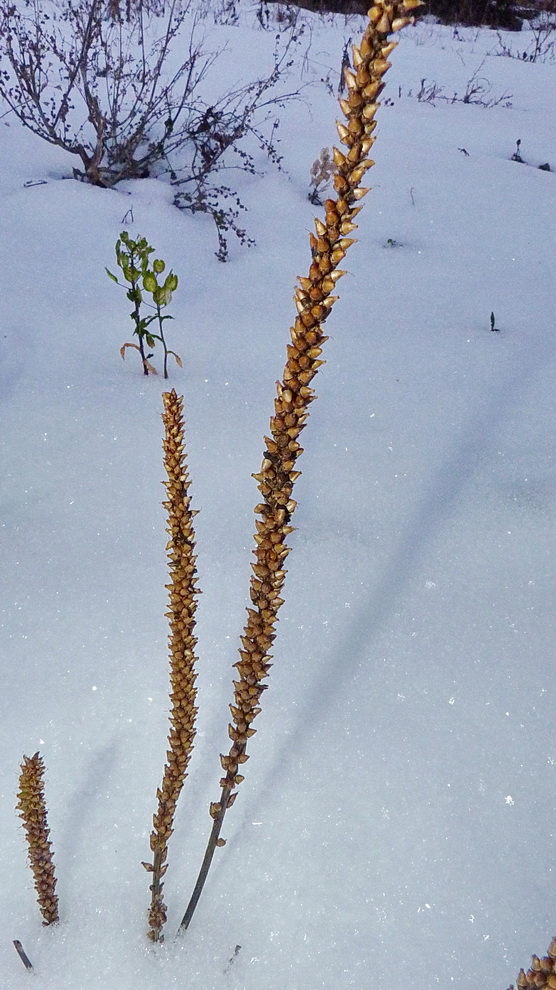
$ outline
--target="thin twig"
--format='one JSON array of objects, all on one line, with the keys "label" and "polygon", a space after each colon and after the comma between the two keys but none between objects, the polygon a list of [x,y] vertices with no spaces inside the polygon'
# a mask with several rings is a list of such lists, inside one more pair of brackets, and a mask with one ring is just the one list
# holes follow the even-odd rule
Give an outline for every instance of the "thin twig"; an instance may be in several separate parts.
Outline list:
[{"label": "thin twig", "polygon": [[29,971],[33,971],[33,966],[30,960],[22,946],[21,942],[17,939],[13,939],[13,944],[21,960],[25,967]]}]

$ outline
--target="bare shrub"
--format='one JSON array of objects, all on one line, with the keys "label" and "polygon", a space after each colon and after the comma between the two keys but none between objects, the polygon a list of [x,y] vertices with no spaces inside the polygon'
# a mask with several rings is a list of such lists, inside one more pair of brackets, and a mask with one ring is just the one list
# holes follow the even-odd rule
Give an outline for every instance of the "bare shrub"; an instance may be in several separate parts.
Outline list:
[{"label": "bare shrub", "polygon": [[527,36],[529,40],[527,44],[512,44],[507,42],[498,31],[498,45],[492,54],[515,58],[526,62],[551,61],[556,57],[556,5],[550,0],[546,0],[536,11],[529,25]]},{"label": "bare shrub", "polygon": [[[224,168],[237,167],[254,172],[253,142],[277,163],[275,136],[278,104],[296,94],[275,94],[290,65],[290,47],[298,40],[294,32],[277,41],[271,71],[235,91],[226,91],[210,106],[202,97],[203,83],[222,51],[208,52],[191,2],[187,0],[148,0],[148,4],[131,0],[0,0],[0,97],[22,124],[41,138],[64,149],[79,160],[74,177],[107,188],[124,179],[166,175],[177,187],[177,205],[213,214],[219,230],[219,256],[225,256],[225,232],[232,230],[244,241],[248,240],[235,220],[239,209],[232,190],[212,180]],[[234,205],[221,201],[223,192]],[[183,52],[176,63],[175,52]]]}]

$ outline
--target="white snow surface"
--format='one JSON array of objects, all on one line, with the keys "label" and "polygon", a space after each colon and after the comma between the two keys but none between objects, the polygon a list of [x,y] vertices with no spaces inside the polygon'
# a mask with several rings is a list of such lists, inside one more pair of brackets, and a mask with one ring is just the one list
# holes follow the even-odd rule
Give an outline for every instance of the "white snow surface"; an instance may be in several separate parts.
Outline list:
[{"label": "white snow surface", "polygon": [[[446,28],[426,21],[404,32],[386,80],[367,198],[327,330],[329,336],[303,443],[289,570],[270,675],[245,777],[194,920],[186,936],[173,939],[194,882],[210,826],[207,803],[218,798],[219,753],[226,751],[232,672],[248,599],[255,482],[294,311],[291,292],[309,265],[308,232],[320,211],[308,202],[310,164],[335,139],[336,99],[318,79],[331,66],[334,87],[345,38],[358,36],[362,21],[312,21],[308,60],[297,59],[289,86],[312,82],[280,115],[284,172],[231,176],[249,210],[244,223],[258,244],[249,251],[232,242],[230,263],[219,264],[212,221],[176,210],[163,183],[149,178],[104,191],[71,179],[72,158],[25,131],[9,113],[0,120],[1,321],[0,326],[0,642],[1,646],[0,967],[2,988],[49,990],[431,990],[505,989],[556,931],[554,877],[555,685],[555,289],[556,173],[537,169],[545,161],[556,167],[556,62],[499,58],[495,32]],[[168,684],[161,394],[169,385],[184,395],[200,583],[198,737],[171,839],[165,890],[169,911],[166,942],[155,949],[145,940],[149,877],[142,868],[167,746]],[[183,361],[169,379],[142,376],[134,351],[122,363],[118,348],[132,333],[125,294],[106,275],[120,230],[145,235],[180,278],[166,332]],[[19,762],[39,749],[43,757],[62,922],[42,928],[15,803]],[[272,49],[273,37],[247,21],[214,32],[230,49],[223,63],[232,83],[245,56]],[[490,83],[490,99],[509,94],[498,106],[416,100],[422,78],[460,95],[476,69]],[[10,942],[20,938],[36,970],[26,973]],[[526,165],[510,160],[518,138]]]}]

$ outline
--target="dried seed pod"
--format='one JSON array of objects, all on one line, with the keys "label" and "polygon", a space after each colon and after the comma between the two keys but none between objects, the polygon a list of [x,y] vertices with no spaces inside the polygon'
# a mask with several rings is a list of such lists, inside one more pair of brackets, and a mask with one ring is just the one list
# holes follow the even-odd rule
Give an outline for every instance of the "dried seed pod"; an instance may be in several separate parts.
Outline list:
[{"label": "dried seed pod", "polygon": [[342,143],[350,143],[350,135],[348,130],[346,126],[337,120],[336,125],[339,136]]},{"label": "dried seed pod", "polygon": [[398,17],[393,20],[391,25],[392,31],[396,32],[400,30],[404,27],[408,25],[413,23],[413,18],[407,17]]},{"label": "dried seed pod", "polygon": [[386,60],[388,57],[397,46],[398,43],[396,41],[392,41],[386,45],[381,48],[381,57]]},{"label": "dried seed pod", "polygon": [[377,31],[386,34],[390,33],[391,29],[391,22],[386,12],[384,10],[381,16],[375,25]]},{"label": "dried seed pod", "polygon": [[334,162],[337,167],[345,167],[347,162],[346,163],[346,158],[338,149],[334,147],[333,150],[333,156]]}]

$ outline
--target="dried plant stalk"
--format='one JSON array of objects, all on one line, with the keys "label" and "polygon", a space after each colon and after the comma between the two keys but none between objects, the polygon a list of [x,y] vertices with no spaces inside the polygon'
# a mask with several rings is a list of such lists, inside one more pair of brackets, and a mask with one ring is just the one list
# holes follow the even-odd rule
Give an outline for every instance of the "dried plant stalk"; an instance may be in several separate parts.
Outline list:
[{"label": "dried plant stalk", "polygon": [[369,22],[359,46],[353,46],[353,70],[345,68],[348,97],[339,101],[347,122],[338,124],[339,139],[346,147],[345,154],[334,148],[335,173],[333,180],[337,198],[325,200],[325,221],[315,220],[315,234],[310,235],[312,261],[307,278],[299,278],[294,298],[298,314],[293,327],[282,381],[277,384],[277,396],[260,472],[255,475],[263,500],[256,508],[255,559],[250,589],[251,605],[241,642],[240,659],[236,666],[240,678],[234,681],[234,703],[230,706],[232,721],[228,728],[232,742],[228,754],[220,757],[223,770],[220,799],[210,805],[213,826],[197,883],[179,929],[187,929],[204,884],[216,846],[225,845],[220,833],[225,813],[235,799],[243,765],[248,759],[247,742],[255,733],[253,722],[261,710],[259,702],[271,664],[269,651],[275,637],[275,629],[286,570],[284,564],[290,549],[285,542],[292,529],[290,523],[296,504],[291,495],[298,475],[297,460],[303,451],[298,440],[308,417],[308,406],[316,396],[310,384],[323,360],[319,359],[326,339],[322,327],[337,297],[332,294],[339,278],[346,273],[338,268],[353,240],[349,235],[357,228],[354,220],[361,207],[356,205],[368,190],[360,186],[364,175],[374,163],[367,156],[374,142],[375,116],[379,104],[378,98],[384,86],[383,77],[390,65],[388,57],[397,43],[388,41],[388,35],[413,22],[409,12],[422,4],[422,0],[387,3],[377,2],[369,11]]},{"label": "dried plant stalk", "polygon": [[[556,936],[551,941],[548,950],[547,955],[541,958],[535,955],[532,956],[531,966],[526,973],[523,968],[520,971],[516,983],[518,990],[527,990],[527,988],[550,988],[550,990],[556,990]],[[508,990],[514,990],[513,984]]]},{"label": "dried plant stalk", "polygon": [[171,693],[169,746],[161,788],[157,791],[158,809],[153,818],[153,830],[150,837],[150,847],[154,855],[152,863],[143,864],[152,876],[150,908],[148,918],[150,929],[148,934],[151,941],[160,941],[166,917],[166,907],[162,897],[163,879],[167,869],[167,843],[172,834],[175,809],[186,775],[195,736],[196,698],[195,647],[197,642],[194,632],[197,590],[194,542],[193,518],[197,513],[190,508],[189,481],[184,450],[183,400],[173,391],[163,394],[165,435],[164,442],[164,463],[168,478],[165,483],[167,499],[163,504],[168,514],[168,533],[170,537],[167,547],[170,573],[168,618],[170,626],[169,644]]},{"label": "dried plant stalk", "polygon": [[28,858],[33,874],[38,904],[46,926],[59,921],[58,898],[55,892],[56,883],[51,844],[49,840],[49,832],[44,792],[44,763],[38,751],[31,759],[24,755],[20,773],[17,809],[22,820],[28,846]]}]

